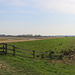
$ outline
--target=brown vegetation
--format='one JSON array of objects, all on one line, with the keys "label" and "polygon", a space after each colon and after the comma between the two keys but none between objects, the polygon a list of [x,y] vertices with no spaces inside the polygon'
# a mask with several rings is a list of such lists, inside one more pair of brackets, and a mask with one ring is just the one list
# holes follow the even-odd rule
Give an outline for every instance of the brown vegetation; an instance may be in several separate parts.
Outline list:
[{"label": "brown vegetation", "polygon": [[54,37],[0,37],[0,43],[4,43],[11,42],[17,42],[26,41],[30,41],[39,40],[48,39],[52,39]]}]

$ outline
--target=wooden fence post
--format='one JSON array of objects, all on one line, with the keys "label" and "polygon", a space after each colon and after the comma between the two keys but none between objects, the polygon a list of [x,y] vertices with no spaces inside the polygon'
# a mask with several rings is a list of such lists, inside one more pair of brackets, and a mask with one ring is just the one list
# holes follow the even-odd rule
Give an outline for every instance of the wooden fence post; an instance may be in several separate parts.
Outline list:
[{"label": "wooden fence post", "polygon": [[58,59],[61,60],[63,59],[63,55],[59,55]]},{"label": "wooden fence post", "polygon": [[51,52],[49,54],[49,58],[52,59]]},{"label": "wooden fence post", "polygon": [[5,51],[6,49],[5,54],[7,54],[7,44],[5,44]]},{"label": "wooden fence post", "polygon": [[52,54],[54,54],[54,52],[52,50],[49,54],[49,58],[52,59],[53,59]]},{"label": "wooden fence post", "polygon": [[44,57],[44,54],[41,54],[41,59],[45,58]]},{"label": "wooden fence post", "polygon": [[3,44],[3,53],[4,51],[4,42]]},{"label": "wooden fence post", "polygon": [[35,51],[33,49],[33,58],[35,58]]},{"label": "wooden fence post", "polygon": [[15,46],[13,46],[13,56],[15,56]]}]

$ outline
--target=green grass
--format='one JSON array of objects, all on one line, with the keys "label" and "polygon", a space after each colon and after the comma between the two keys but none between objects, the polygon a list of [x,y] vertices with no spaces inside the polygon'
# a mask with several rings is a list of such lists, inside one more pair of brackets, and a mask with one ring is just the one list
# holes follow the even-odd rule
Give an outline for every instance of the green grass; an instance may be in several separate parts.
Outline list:
[{"label": "green grass", "polygon": [[[0,69],[0,75],[75,75],[75,66],[74,64],[72,65],[60,63],[51,63],[51,60],[46,60],[36,59],[32,59],[18,56],[6,55],[0,55],[0,64],[2,64],[1,68]],[[44,40],[30,41],[22,42],[8,43],[9,44],[14,45],[18,47],[32,50],[44,52],[47,51],[51,51],[51,50],[55,52],[59,52],[60,54],[61,50],[64,50],[75,49],[75,38],[73,37],[65,37],[67,38],[62,38],[48,39]],[[59,44],[62,43],[62,44],[60,47]],[[57,48],[56,50],[54,49]],[[2,67],[5,66],[7,67]]]},{"label": "green grass", "polygon": [[13,57],[10,55],[6,55],[8,56],[0,56],[0,61],[1,59],[0,64],[4,64],[2,65],[7,66],[3,68],[3,66],[0,70],[0,75],[3,75],[1,74],[6,75],[75,75],[75,65],[61,64],[50,63],[46,60],[36,60],[27,58],[17,57],[19,56]]},{"label": "green grass", "polygon": [[[52,39],[40,40],[32,41],[18,42],[9,43],[7,44],[15,45],[17,47],[26,49],[33,50],[41,52],[43,52],[47,51],[49,54],[50,51],[54,51],[56,53],[61,54],[61,51],[64,50],[74,50],[75,48],[75,38],[73,37],[67,37],[63,38],[58,38]],[[62,43],[62,45],[61,46],[58,44]],[[28,51],[27,51],[28,53],[30,52]],[[31,51],[30,53],[32,53]]]}]

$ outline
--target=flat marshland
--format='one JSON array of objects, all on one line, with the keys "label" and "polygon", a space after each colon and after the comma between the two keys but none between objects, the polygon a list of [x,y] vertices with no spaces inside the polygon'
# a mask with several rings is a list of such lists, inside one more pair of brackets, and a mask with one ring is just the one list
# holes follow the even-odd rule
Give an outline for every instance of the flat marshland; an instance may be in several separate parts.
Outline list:
[{"label": "flat marshland", "polygon": [[[75,75],[75,59],[71,59],[69,60],[64,58],[64,59],[60,60],[52,59],[54,60],[47,59],[43,59],[37,58],[39,59],[34,58],[33,60],[33,58],[29,58],[17,56],[18,55],[13,56],[10,54],[6,54],[8,55],[0,55],[0,75]],[[63,51],[67,50],[65,51],[71,50],[75,50],[75,37],[65,37],[61,38],[52,38],[54,39],[49,38],[51,39],[47,38],[49,39],[36,40],[33,38],[27,38],[31,40],[26,41],[15,41],[15,42],[11,39],[13,38],[7,38],[5,39],[9,39],[8,42],[8,44],[13,45],[17,47],[26,49],[38,51],[43,52],[47,52],[54,51],[56,53],[60,54],[63,49]],[[4,41],[4,39],[1,40],[0,38],[0,41]],[[19,37],[17,40],[21,40]],[[22,54],[20,55],[24,55],[26,54]],[[23,38],[24,40],[26,39],[24,38]],[[62,45],[59,44],[63,43],[62,44]],[[11,42],[9,41],[12,40]],[[33,40],[35,41],[30,41]],[[10,52],[9,50],[8,52]]]},{"label": "flat marshland", "polygon": [[[14,42],[23,41],[28,41],[37,40],[48,39],[52,39],[53,37],[0,37],[0,43],[10,42]],[[56,37],[54,37],[54,38],[55,38]]]}]

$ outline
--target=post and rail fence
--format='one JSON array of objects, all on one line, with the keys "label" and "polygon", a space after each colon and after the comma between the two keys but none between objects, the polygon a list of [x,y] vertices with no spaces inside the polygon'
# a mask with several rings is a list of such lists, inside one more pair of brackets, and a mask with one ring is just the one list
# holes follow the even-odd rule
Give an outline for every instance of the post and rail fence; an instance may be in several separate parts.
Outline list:
[{"label": "post and rail fence", "polygon": [[[16,47],[13,45],[12,45],[5,43],[0,43],[0,55],[7,54],[12,54],[13,56],[18,55],[18,56],[29,57],[30,55],[30,58],[34,58],[38,57],[36,58],[40,57],[41,59],[46,58],[53,59],[52,55],[55,55],[56,58],[57,56],[57,59],[62,60],[63,55],[56,55],[52,52],[52,51],[48,53],[36,51],[34,50],[25,49],[17,47]],[[11,51],[12,51],[12,52],[11,53]],[[27,55],[28,56],[26,56],[26,55]]]}]

